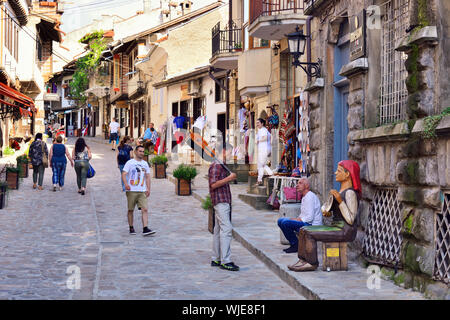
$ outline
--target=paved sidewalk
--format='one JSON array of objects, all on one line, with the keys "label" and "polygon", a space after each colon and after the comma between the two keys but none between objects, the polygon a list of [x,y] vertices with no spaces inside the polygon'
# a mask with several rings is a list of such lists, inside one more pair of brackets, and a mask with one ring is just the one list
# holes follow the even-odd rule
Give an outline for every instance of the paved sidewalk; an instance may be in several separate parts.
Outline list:
[{"label": "paved sidewalk", "polygon": [[[94,178],[88,180],[86,196],[78,195],[74,170],[69,164],[66,170],[65,186],[63,191],[52,192],[51,169],[45,169],[44,190],[32,189],[32,177],[24,178],[19,189],[10,191],[8,206],[0,212],[0,299],[139,299],[223,300],[244,299],[267,300],[273,299],[292,300],[305,300],[303,296],[284,282],[237,241],[232,241],[232,256],[241,268],[240,272],[231,272],[210,266],[212,236],[207,230],[207,215],[199,209],[199,203],[191,197],[177,197],[172,183],[166,179],[152,179],[149,221],[149,227],[158,231],[154,236],[142,237],[141,213],[135,209],[134,225],[138,235],[129,235],[126,214],[126,199],[121,190],[120,177],[115,158],[116,154],[107,146],[87,138],[93,152],[92,164],[97,172]],[[80,289],[71,289],[66,284],[78,267],[80,274]],[[75,139],[70,137],[68,144],[71,150]]]},{"label": "paved sidewalk", "polygon": [[[367,283],[369,276],[366,269],[354,262],[349,261],[349,271],[328,272],[322,271],[321,264],[316,271],[303,273],[290,271],[286,266],[294,263],[298,260],[296,254],[286,254],[281,251],[288,246],[280,244],[280,231],[277,225],[278,211],[272,211],[256,210],[239,199],[237,195],[247,193],[247,183],[240,183],[231,185],[233,197],[233,204],[232,217],[234,238],[262,261],[283,280],[300,293],[309,299],[337,299],[341,300],[366,299],[401,300],[424,299],[423,295],[410,289],[404,289],[389,281],[380,279],[380,289],[369,289]],[[207,176],[207,166],[196,166],[199,173],[193,182],[193,197],[200,201],[209,194]],[[171,173],[176,165],[170,165],[167,173]],[[175,178],[170,175],[170,180],[175,183]],[[321,255],[319,251],[319,260],[321,260]]]}]

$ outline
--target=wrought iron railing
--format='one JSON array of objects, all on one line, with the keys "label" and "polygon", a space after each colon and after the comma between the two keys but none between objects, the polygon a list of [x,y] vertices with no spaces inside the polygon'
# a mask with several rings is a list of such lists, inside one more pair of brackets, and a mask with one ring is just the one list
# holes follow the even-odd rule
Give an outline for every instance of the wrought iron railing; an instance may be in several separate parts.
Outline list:
[{"label": "wrought iron railing", "polygon": [[303,13],[304,5],[304,0],[255,0],[250,2],[250,24],[254,22],[258,17],[263,16],[268,16],[281,14],[296,13]]},{"label": "wrought iron railing", "polygon": [[218,54],[231,52],[242,51],[241,31],[242,29],[237,27],[237,25],[233,22],[225,26],[223,30],[220,29],[220,21],[212,29],[212,55],[213,57]]}]

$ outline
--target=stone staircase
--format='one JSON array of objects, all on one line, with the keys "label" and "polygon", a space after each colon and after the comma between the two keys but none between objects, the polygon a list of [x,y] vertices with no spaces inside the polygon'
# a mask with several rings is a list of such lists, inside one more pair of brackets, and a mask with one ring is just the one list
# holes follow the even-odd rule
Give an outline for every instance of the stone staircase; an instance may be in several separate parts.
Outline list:
[{"label": "stone staircase", "polygon": [[239,199],[251,206],[257,210],[272,210],[271,206],[269,206],[266,202],[270,194],[270,190],[272,189],[273,185],[273,180],[268,179],[268,177],[263,177],[263,185],[261,186],[256,185],[257,181],[257,177],[253,176],[248,176],[248,183],[247,194],[239,194]]}]

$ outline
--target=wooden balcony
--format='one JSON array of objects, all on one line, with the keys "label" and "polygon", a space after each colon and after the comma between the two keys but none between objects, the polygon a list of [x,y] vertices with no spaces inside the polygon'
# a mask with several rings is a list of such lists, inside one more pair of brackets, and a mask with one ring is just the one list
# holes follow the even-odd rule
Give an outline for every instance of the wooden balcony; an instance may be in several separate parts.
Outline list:
[{"label": "wooden balcony", "polygon": [[298,25],[305,25],[307,17],[304,13],[304,0],[255,0],[250,2],[250,18],[249,35],[258,38],[269,40],[276,40],[278,41],[285,38],[286,34],[293,32]]}]

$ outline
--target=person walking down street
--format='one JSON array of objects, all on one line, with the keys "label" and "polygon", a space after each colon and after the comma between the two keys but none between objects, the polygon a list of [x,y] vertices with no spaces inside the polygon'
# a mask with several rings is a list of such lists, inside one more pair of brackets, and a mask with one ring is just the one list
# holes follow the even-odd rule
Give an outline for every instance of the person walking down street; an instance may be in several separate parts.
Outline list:
[{"label": "person walking down street", "polygon": [[[117,159],[118,167],[120,171],[120,172],[122,176],[123,169],[127,161],[133,158],[132,152],[130,152],[134,149],[130,146],[131,140],[130,136],[125,136],[121,141],[118,147],[118,152]],[[126,191],[124,182],[123,181],[121,177],[121,180],[122,188],[124,192]]]},{"label": "person walking down street", "polygon": [[43,160],[44,156],[48,158],[48,150],[47,145],[42,139],[42,133],[37,133],[34,141],[31,145],[29,151],[29,155],[33,168],[33,189],[36,189],[37,185],[39,190],[43,190],[43,182],[45,169]]},{"label": "person walking down street", "polygon": [[91,150],[86,144],[84,138],[78,138],[75,143],[75,147],[72,152],[72,157],[75,163],[74,167],[76,172],[77,177],[78,193],[84,195],[86,190],[87,175],[89,168],[89,161],[92,157]]},{"label": "person walking down street", "polygon": [[[213,235],[213,254],[211,264],[211,266],[215,267],[217,266],[223,269],[231,271],[238,271],[239,267],[232,262],[231,257],[231,243],[232,235],[231,212],[231,206],[232,198],[229,183],[237,178],[235,173],[228,174],[228,172],[218,160],[215,160],[210,166],[208,173],[209,179],[209,190],[211,199],[215,212],[215,223]],[[228,146],[223,151],[224,158],[230,158],[232,154],[232,148]]]},{"label": "person walking down street", "polygon": [[68,157],[73,168],[74,163],[66,145],[63,144],[63,138],[60,134],[60,136],[56,137],[55,142],[50,149],[49,156],[49,162],[52,169],[53,175],[52,179],[53,185],[53,191],[56,191],[57,185],[59,185],[59,190],[61,191],[64,185],[64,180],[67,162]]},{"label": "person walking down street", "polygon": [[112,150],[115,150],[116,146],[116,143],[118,143],[119,134],[120,126],[115,117],[113,120],[110,124],[109,126],[110,134],[109,143],[113,142],[112,143]]},{"label": "person walking down street", "polygon": [[147,199],[150,194],[150,169],[148,163],[143,159],[144,155],[144,146],[136,146],[134,153],[134,159],[128,160],[123,168],[122,177],[122,181],[125,186],[128,208],[127,214],[129,226],[129,233],[132,235],[136,234],[133,223],[133,219],[134,209],[136,205],[140,208],[142,216],[143,236],[153,235],[155,231],[148,228],[148,203]]},{"label": "person walking down street", "polygon": [[256,136],[256,140],[258,147],[258,157],[257,164],[258,172],[257,185],[263,185],[263,178],[265,171],[269,175],[273,175],[273,172],[267,164],[267,159],[271,152],[271,143],[270,134],[265,125],[265,119],[260,118],[256,121],[256,125],[258,129],[258,132]]},{"label": "person walking down street", "polygon": [[293,253],[298,251],[298,239],[296,235],[302,227],[314,225],[314,226],[322,224],[322,213],[320,209],[320,201],[317,196],[317,195],[310,191],[310,181],[306,178],[300,178],[295,189],[302,195],[301,208],[299,216],[296,218],[279,218],[277,222],[284,235],[290,244],[289,248],[282,250],[286,253]]}]

